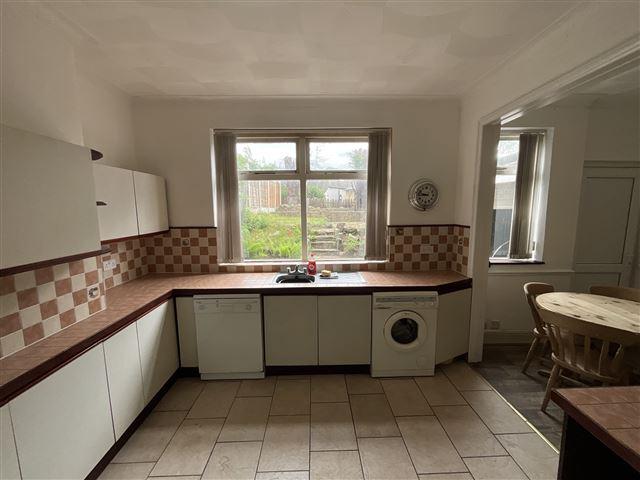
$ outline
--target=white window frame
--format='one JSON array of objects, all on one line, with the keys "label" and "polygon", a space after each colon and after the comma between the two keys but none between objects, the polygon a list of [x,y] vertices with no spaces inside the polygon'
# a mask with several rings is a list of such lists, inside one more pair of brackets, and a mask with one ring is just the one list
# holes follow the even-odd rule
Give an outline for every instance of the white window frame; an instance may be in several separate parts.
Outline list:
[{"label": "white window frame", "polygon": [[[314,140],[328,142],[346,142],[350,141],[369,142],[368,131],[342,131],[284,132],[248,132],[236,131],[236,144],[247,142],[296,142],[296,170],[282,170],[238,171],[238,181],[296,180],[300,182],[301,218],[301,262],[308,262],[307,227],[307,205],[306,186],[307,180],[367,180],[367,170],[334,170],[326,171],[310,170],[310,142]],[[257,260],[245,259],[243,250],[242,263],[271,263],[298,259],[275,259]],[[365,258],[350,258],[348,259],[327,259],[326,261],[336,262],[345,261],[363,261]]]}]

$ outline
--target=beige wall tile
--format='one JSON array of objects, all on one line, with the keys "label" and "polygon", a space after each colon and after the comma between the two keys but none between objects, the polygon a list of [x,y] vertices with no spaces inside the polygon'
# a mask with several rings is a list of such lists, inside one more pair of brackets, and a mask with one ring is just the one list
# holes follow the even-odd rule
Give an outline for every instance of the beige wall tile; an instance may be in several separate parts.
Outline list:
[{"label": "beige wall tile", "polygon": [[464,405],[467,403],[464,399],[445,375],[441,371],[437,371],[433,377],[415,377],[415,381],[426,398],[430,406],[451,405]]},{"label": "beige wall tile", "polygon": [[551,447],[536,433],[529,433],[525,434],[520,434],[498,435],[497,438],[507,451],[514,459],[531,480],[538,480],[555,479],[557,475],[559,458],[558,453]]},{"label": "beige wall tile", "polygon": [[412,378],[404,378],[400,379],[385,379],[380,381],[395,416],[432,415],[433,413],[417,385]]},{"label": "beige wall tile", "polygon": [[163,397],[155,408],[156,411],[186,411],[190,410],[199,395],[205,386],[205,382],[195,378],[179,378],[166,394]]},{"label": "beige wall tile", "polygon": [[417,479],[417,475],[414,469],[409,455],[401,438],[360,438],[358,441],[364,476],[367,480],[380,479]]},{"label": "beige wall tile", "polygon": [[156,464],[151,475],[156,476],[193,475],[200,475],[204,470],[216,440],[222,428],[223,420],[219,419],[186,419],[180,426],[164,452]]},{"label": "beige wall tile", "polygon": [[351,395],[350,398],[356,432],[358,437],[389,437],[400,436],[395,420],[386,398],[384,394],[377,394],[373,395]]},{"label": "beige wall tile", "polygon": [[357,445],[350,407],[349,403],[320,403],[311,405],[311,450],[353,450],[357,449]]},{"label": "beige wall tile", "polygon": [[348,402],[347,390],[344,375],[315,375],[311,377],[311,402]]},{"label": "beige wall tile", "polygon": [[463,472],[467,470],[465,465],[437,419],[433,416],[423,416],[419,417],[400,417],[396,419],[417,473],[432,473]]},{"label": "beige wall tile", "polygon": [[260,471],[285,471],[308,470],[309,466],[309,457],[310,417],[306,415],[293,415],[291,416],[273,416],[269,417],[258,469]]},{"label": "beige wall tile", "polygon": [[202,479],[229,480],[253,480],[255,476],[262,446],[262,442],[233,442],[231,443],[217,443],[214,448],[211,456],[203,474]]},{"label": "beige wall tile", "polygon": [[105,469],[98,478],[98,480],[146,480],[154,465],[154,463],[128,463],[118,464],[110,463]]},{"label": "beige wall tile", "polygon": [[456,388],[461,391],[468,390],[492,390],[491,386],[486,381],[486,380],[477,373],[465,362],[461,361],[458,361],[451,364],[442,366],[443,371]]},{"label": "beige wall tile", "polygon": [[521,433],[529,433],[533,431],[522,418],[494,391],[466,391],[461,393],[467,401],[484,422],[494,434]]},{"label": "beige wall tile", "polygon": [[464,460],[468,467],[472,475],[475,480],[527,480],[526,476],[511,457],[506,456],[500,457],[487,457],[465,458]]},{"label": "beige wall tile", "polygon": [[368,375],[346,375],[346,380],[348,392],[350,394],[372,394],[383,393],[383,390],[378,379],[373,378]]},{"label": "beige wall tile", "polygon": [[287,472],[258,472],[256,475],[255,480],[309,480],[309,471],[289,471]]},{"label": "beige wall tile", "polygon": [[134,433],[115,457],[112,462],[117,463],[148,462],[154,462],[158,460],[185,416],[186,412],[152,412],[138,429]]},{"label": "beige wall tile", "polygon": [[207,382],[188,414],[186,418],[223,418],[227,416],[234,399],[239,386],[239,382],[226,382],[215,381],[211,382]]},{"label": "beige wall tile", "polygon": [[237,393],[237,397],[271,396],[273,395],[277,377],[273,376],[262,379],[243,380]]},{"label": "beige wall tile", "polygon": [[244,397],[235,399],[218,440],[220,442],[245,441],[262,441],[264,437],[271,401],[271,397]]},{"label": "beige wall tile", "polygon": [[490,431],[481,420],[469,406],[442,406],[438,407],[434,407],[435,414],[459,453],[462,457],[473,456],[489,456],[506,455],[506,452]]},{"label": "beige wall tile", "polygon": [[334,480],[338,479],[345,480],[359,480],[363,479],[363,475],[359,453],[358,451],[337,451],[333,452],[311,452],[310,465],[310,480]]},{"label": "beige wall tile", "polygon": [[310,381],[304,379],[300,380],[285,380],[277,382],[271,406],[270,415],[308,415],[310,411]]}]

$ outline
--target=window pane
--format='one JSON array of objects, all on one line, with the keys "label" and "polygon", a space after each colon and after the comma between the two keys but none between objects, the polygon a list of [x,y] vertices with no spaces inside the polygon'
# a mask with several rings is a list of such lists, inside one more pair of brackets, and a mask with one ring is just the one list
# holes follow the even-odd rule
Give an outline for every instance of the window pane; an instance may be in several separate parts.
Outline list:
[{"label": "window pane", "polygon": [[291,171],[296,170],[296,142],[246,142],[238,141],[236,144],[236,151],[238,171],[279,171],[277,170]]},{"label": "window pane", "polygon": [[518,138],[500,139],[498,147],[496,177],[495,184],[492,238],[490,255],[494,258],[508,257],[512,217],[515,195],[515,181],[518,163],[519,143]]},{"label": "window pane", "polygon": [[366,171],[367,167],[368,153],[368,141],[331,142],[323,141],[309,141],[310,169],[317,171]]},{"label": "window pane", "polygon": [[308,251],[309,255],[313,253],[317,259],[364,259],[365,247],[367,188],[366,180],[313,180],[307,182],[307,213]]},{"label": "window pane", "polygon": [[298,180],[271,180],[267,181],[239,181],[239,194],[241,214],[241,227],[243,258],[247,260],[259,260],[284,259],[299,260],[301,256],[301,243],[302,239],[301,224],[300,184]]}]

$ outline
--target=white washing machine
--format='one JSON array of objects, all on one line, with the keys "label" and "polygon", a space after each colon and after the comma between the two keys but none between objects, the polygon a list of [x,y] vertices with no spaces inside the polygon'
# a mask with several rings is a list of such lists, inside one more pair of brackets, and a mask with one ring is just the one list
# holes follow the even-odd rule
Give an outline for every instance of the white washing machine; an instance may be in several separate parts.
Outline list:
[{"label": "white washing machine", "polygon": [[390,293],[373,293],[372,332],[372,354],[371,373],[372,377],[397,376],[425,376],[434,375],[438,300],[437,292],[390,292]]}]

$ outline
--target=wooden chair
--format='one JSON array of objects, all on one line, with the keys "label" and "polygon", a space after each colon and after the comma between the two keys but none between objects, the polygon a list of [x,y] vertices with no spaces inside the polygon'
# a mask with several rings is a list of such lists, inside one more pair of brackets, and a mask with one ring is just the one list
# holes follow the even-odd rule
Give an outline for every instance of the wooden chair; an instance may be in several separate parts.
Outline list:
[{"label": "wooden chair", "polygon": [[535,326],[533,330],[534,337],[529,350],[525,359],[522,371],[525,372],[536,355],[536,352],[540,345],[543,350],[548,340],[545,326],[543,321],[540,317],[535,299],[540,294],[555,292],[553,285],[537,282],[531,282],[524,285],[524,292],[531,311]]},{"label": "wooden chair", "polygon": [[[638,343],[640,339],[638,334],[619,330],[606,326],[583,321],[545,310],[539,309],[542,319],[545,323],[552,350],[552,359],[554,363],[547,385],[541,410],[545,411],[548,404],[551,391],[557,384],[564,369],[575,373],[582,377],[599,382],[605,385],[626,383],[628,370],[623,362],[626,349]],[[582,345],[577,344],[578,339],[582,339]]]},{"label": "wooden chair", "polygon": [[640,302],[640,289],[631,288],[627,287],[609,286],[591,286],[589,290],[590,294],[598,295],[616,298],[638,302]]}]

